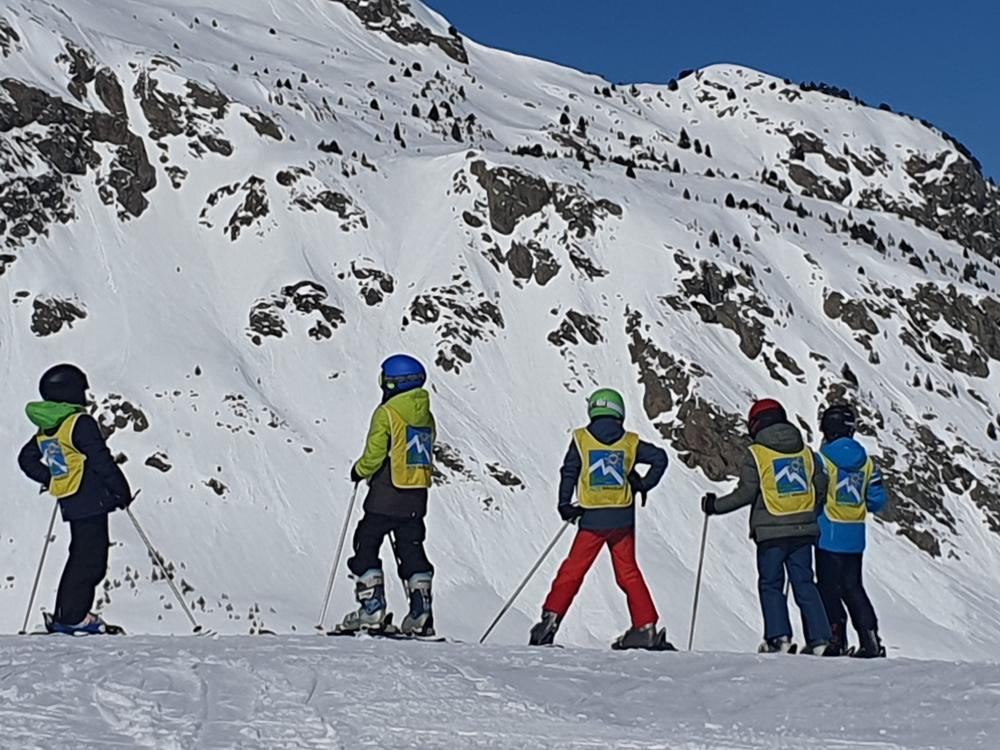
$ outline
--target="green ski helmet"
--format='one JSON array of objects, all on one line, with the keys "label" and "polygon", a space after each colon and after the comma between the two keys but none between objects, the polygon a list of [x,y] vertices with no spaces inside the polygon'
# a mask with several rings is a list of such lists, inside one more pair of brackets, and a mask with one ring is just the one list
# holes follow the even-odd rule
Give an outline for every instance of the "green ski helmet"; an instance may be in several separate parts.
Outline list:
[{"label": "green ski helmet", "polygon": [[625,416],[625,408],[624,401],[620,393],[610,388],[601,388],[593,393],[588,400],[588,414],[591,419],[602,416],[608,416],[623,420]]}]

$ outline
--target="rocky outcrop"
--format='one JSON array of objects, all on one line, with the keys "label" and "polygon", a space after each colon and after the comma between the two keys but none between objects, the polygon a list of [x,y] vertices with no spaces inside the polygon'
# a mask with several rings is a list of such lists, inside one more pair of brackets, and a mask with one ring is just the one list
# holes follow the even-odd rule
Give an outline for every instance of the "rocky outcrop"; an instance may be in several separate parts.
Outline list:
[{"label": "rocky outcrop", "polygon": [[450,28],[448,36],[437,35],[414,17],[409,4],[403,0],[329,0],[347,8],[371,31],[384,34],[399,45],[433,45],[439,48],[454,61],[464,64],[469,61],[462,39],[454,28]]},{"label": "rocky outcrop", "polygon": [[436,365],[445,371],[457,373],[473,360],[473,345],[493,338],[505,325],[500,307],[483,292],[477,292],[467,279],[452,285],[432,288],[414,299],[402,324],[404,329],[410,325],[411,321],[423,325],[433,326],[438,336]]},{"label": "rocky outcrop", "polygon": [[314,340],[321,341],[332,338],[334,331],[346,322],[343,310],[327,303],[328,293],[325,287],[315,282],[306,280],[285,287],[268,299],[257,302],[250,311],[247,335],[254,344],[260,346],[265,338],[283,338],[288,332],[288,319],[292,317],[303,317],[309,325],[307,335]]},{"label": "rocky outcrop", "polygon": [[87,317],[86,311],[78,301],[63,299],[56,297],[36,297],[33,302],[33,308],[31,320],[31,330],[38,337],[50,336],[61,331],[63,327],[72,328],[74,323]]},{"label": "rocky outcrop", "polygon": [[[117,204],[121,219],[140,216],[149,205],[146,194],[156,186],[156,173],[148,158],[143,139],[130,130],[125,115],[86,110],[12,78],[5,78],[0,81],[0,131],[16,150],[0,149],[0,173],[7,175],[0,182],[0,235],[9,246],[22,246],[25,242],[44,234],[52,223],[66,223],[75,217],[69,195],[76,180],[92,173],[100,196],[106,204]],[[113,91],[114,74],[106,71],[101,79]],[[112,155],[110,160],[97,149],[98,144],[105,145]]]}]

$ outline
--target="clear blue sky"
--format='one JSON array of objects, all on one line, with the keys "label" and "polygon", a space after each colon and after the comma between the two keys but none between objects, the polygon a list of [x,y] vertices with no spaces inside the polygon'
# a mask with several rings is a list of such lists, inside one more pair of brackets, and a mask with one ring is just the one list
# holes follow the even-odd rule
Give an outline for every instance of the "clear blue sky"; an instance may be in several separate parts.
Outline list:
[{"label": "clear blue sky", "polygon": [[446,17],[465,35],[483,44],[553,61],[602,76],[615,82],[666,82],[681,70],[721,62],[738,63],[797,81],[824,81],[847,89],[870,104],[889,103],[893,108],[928,120],[963,142],[983,164],[984,173],[1000,179],[1000,0],[911,0],[851,0],[800,2],[780,0],[424,0],[431,7]]}]

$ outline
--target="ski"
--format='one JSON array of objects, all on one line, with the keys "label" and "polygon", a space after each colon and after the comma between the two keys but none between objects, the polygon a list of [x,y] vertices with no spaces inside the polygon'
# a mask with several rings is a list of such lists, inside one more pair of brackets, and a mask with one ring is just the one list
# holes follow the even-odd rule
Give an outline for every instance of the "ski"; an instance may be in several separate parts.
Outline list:
[{"label": "ski", "polygon": [[416,641],[432,643],[441,643],[445,642],[456,643],[460,642],[437,635],[415,635],[405,634],[396,629],[388,629],[348,631],[334,629],[325,634],[329,636],[340,637],[351,637],[401,641]]},{"label": "ski", "polygon": [[392,614],[387,614],[380,628],[364,628],[357,630],[345,630],[338,625],[334,629],[326,631],[326,635],[340,637],[369,637],[379,639],[406,641],[445,642],[456,642],[439,635],[420,635],[403,633],[392,621]]},{"label": "ski", "polygon": [[101,632],[97,633],[80,632],[68,633],[52,632],[45,630],[37,630],[31,631],[26,635],[35,636],[68,636],[78,638],[107,635],[112,636],[122,636],[127,635],[126,631],[121,626],[113,625],[105,625],[105,629]]},{"label": "ski", "polygon": [[611,644],[611,650],[618,651],[637,651],[660,652],[676,652],[679,650],[671,643],[667,641],[660,644],[653,645],[648,647],[623,647],[616,642]]}]

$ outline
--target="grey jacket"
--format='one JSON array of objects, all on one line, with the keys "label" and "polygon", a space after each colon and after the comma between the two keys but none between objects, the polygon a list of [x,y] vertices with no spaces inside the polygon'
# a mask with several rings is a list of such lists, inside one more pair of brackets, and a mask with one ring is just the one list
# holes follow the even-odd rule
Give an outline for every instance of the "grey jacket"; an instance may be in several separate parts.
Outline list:
[{"label": "grey jacket", "polygon": [[[717,499],[715,505],[716,512],[722,514],[731,512],[748,505],[752,506],[750,514],[750,537],[759,544],[771,540],[798,537],[819,537],[817,518],[826,497],[828,481],[821,458],[815,455],[812,481],[815,488],[817,502],[814,510],[787,516],[775,516],[768,511],[760,487],[760,478],[755,458],[748,449],[740,468],[739,484],[733,492]],[[788,423],[780,423],[766,427],[759,432],[754,442],[781,453],[798,453],[805,447],[799,429]]]}]

